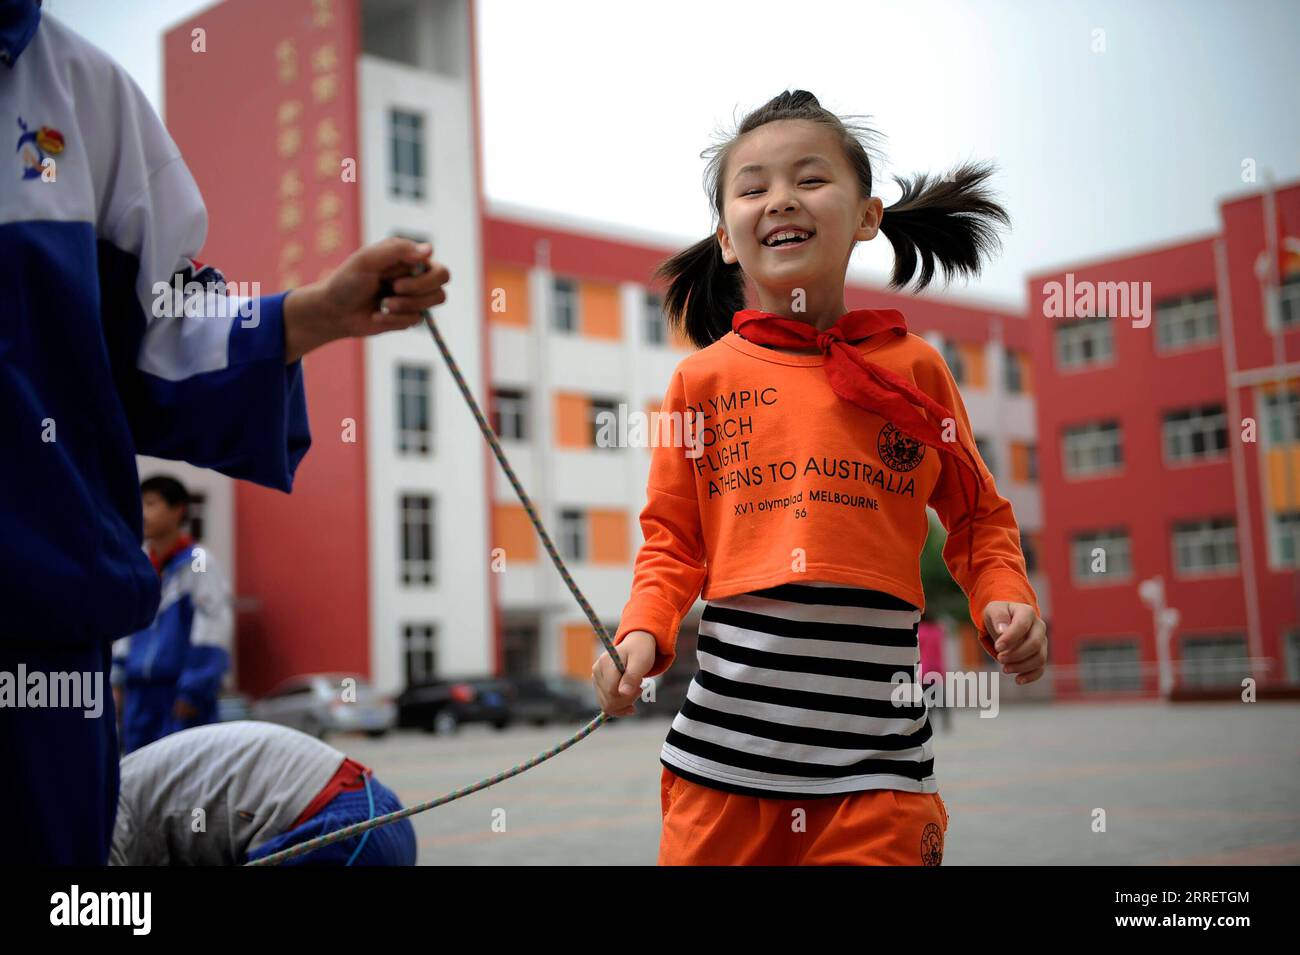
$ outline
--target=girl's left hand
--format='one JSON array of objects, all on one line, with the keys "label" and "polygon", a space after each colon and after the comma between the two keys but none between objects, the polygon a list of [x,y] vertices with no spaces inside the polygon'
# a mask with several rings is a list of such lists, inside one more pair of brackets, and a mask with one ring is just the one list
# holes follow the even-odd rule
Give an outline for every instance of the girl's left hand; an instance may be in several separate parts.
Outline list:
[{"label": "girl's left hand", "polygon": [[985,630],[993,644],[993,654],[1001,665],[1004,673],[1015,673],[1018,686],[1034,682],[1042,676],[1048,659],[1046,625],[1030,604],[994,600],[986,606],[984,613]]}]

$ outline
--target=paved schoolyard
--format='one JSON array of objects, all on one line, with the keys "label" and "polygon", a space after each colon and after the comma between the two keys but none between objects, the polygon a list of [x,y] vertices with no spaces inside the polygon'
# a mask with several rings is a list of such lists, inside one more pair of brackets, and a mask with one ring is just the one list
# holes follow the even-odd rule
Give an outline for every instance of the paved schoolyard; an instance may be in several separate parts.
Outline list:
[{"label": "paved schoolyard", "polygon": [[[981,719],[975,710],[957,711],[951,732],[936,732],[936,772],[951,815],[944,864],[1300,864],[1300,704],[1287,703],[1003,705],[995,719]],[[653,865],[659,833],[658,750],[669,724],[667,717],[620,721],[600,728],[571,749],[511,780],[416,817],[421,864]],[[409,806],[510,767],[557,743],[578,727],[556,726],[499,731],[472,725],[449,739],[405,730],[378,741],[352,736],[332,737],[329,742],[372,766]],[[1106,832],[1092,832],[1094,809],[1105,810]]]}]

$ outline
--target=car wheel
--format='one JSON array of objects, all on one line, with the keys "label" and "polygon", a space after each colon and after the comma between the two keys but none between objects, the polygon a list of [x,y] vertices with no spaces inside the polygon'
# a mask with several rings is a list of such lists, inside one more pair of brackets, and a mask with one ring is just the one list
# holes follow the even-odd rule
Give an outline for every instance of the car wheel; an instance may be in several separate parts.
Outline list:
[{"label": "car wheel", "polygon": [[459,721],[453,713],[444,710],[439,712],[435,717],[433,721],[433,731],[442,735],[447,735],[454,734],[459,729]]},{"label": "car wheel", "polygon": [[502,718],[493,721],[493,725],[496,730],[501,731],[507,729],[509,725],[509,719]]},{"label": "car wheel", "polygon": [[376,739],[380,739],[386,736],[388,732],[387,730],[370,730],[365,733],[369,738]]}]

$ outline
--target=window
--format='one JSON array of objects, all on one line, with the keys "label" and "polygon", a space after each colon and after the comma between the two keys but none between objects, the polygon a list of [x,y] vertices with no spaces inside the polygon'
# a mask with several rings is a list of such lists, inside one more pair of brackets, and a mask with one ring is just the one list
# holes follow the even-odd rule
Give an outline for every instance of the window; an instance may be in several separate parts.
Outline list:
[{"label": "window", "polygon": [[942,345],[942,354],[950,369],[955,382],[960,385],[965,381],[966,370],[961,350],[957,343],[948,339],[944,339]]},{"label": "window", "polygon": [[560,513],[559,528],[559,546],[562,557],[568,560],[581,561],[586,559],[586,516],[583,511],[576,509],[562,509]]},{"label": "window", "polygon": [[1026,449],[1027,481],[1034,482],[1039,479],[1038,460],[1038,448],[1036,443],[1027,443]]},{"label": "window", "polygon": [[553,329],[557,331],[572,333],[578,331],[578,291],[576,283],[571,280],[563,278],[556,278],[553,283],[552,298]]},{"label": "window", "polygon": [[995,478],[997,477],[997,469],[994,449],[986,438],[976,436],[975,439],[976,449],[980,457],[984,462],[988,468],[991,475]]},{"label": "window", "polygon": [[1279,316],[1281,327],[1285,329],[1300,326],[1300,272],[1284,278],[1279,289]]},{"label": "window", "polygon": [[1164,351],[1217,342],[1219,335],[1216,300],[1213,292],[1206,292],[1158,303],[1154,312],[1157,334],[1157,350]]},{"label": "window", "polygon": [[389,134],[391,163],[390,172],[390,192],[393,197],[419,200],[425,198],[424,127],[424,118],[421,114],[394,109],[389,112],[390,126]]},{"label": "window", "polygon": [[1181,675],[1183,685],[1204,687],[1238,685],[1243,678],[1250,676],[1245,635],[1225,634],[1209,636],[1183,636],[1181,643]]},{"label": "window", "polygon": [[1286,634],[1285,647],[1287,682],[1291,684],[1300,684],[1300,629],[1295,629]]},{"label": "window", "polygon": [[667,343],[667,327],[666,318],[663,310],[664,302],[662,296],[652,293],[646,293],[643,305],[643,317],[644,339],[647,344],[654,345],[663,345]]},{"label": "window", "polygon": [[1108,317],[1097,317],[1066,322],[1058,325],[1055,333],[1058,365],[1063,370],[1076,369],[1109,362],[1113,356],[1113,335],[1111,321]]},{"label": "window", "polygon": [[1071,565],[1075,582],[1079,584],[1102,584],[1127,580],[1132,574],[1130,537],[1124,528],[1112,528],[1105,530],[1075,534],[1071,542]]},{"label": "window", "polygon": [[1166,460],[1171,463],[1177,463],[1218,458],[1227,452],[1227,422],[1224,408],[1218,404],[1168,413],[1163,418],[1164,445]]},{"label": "window", "polygon": [[432,448],[430,371],[428,367],[416,365],[402,364],[397,366],[396,387],[397,413],[397,453],[402,454],[428,454]]},{"label": "window", "polygon": [[1138,691],[1142,689],[1142,678],[1139,652],[1136,640],[1131,641],[1082,643],[1078,650],[1080,683],[1084,692]]},{"label": "window", "polygon": [[612,400],[602,399],[594,399],[590,402],[592,447],[618,450],[621,444],[618,428],[618,403]]},{"label": "window", "polygon": [[1178,573],[1194,573],[1235,569],[1238,564],[1238,554],[1235,521],[1231,519],[1209,519],[1207,520],[1180,522],[1175,525],[1173,531],[1174,565]]},{"label": "window", "polygon": [[186,510],[189,533],[196,542],[203,542],[207,512],[207,495],[203,493],[190,492],[190,499]]},{"label": "window", "polygon": [[1068,476],[1084,476],[1116,470],[1122,466],[1123,460],[1121,434],[1118,422],[1106,421],[1066,429],[1063,442],[1064,458],[1064,470]]},{"label": "window", "polygon": [[1263,426],[1269,442],[1273,445],[1291,443],[1300,440],[1300,391],[1288,390],[1262,395]]},{"label": "window", "polygon": [[1021,393],[1024,389],[1022,364],[1023,358],[1020,353],[1007,349],[1004,354],[1004,385],[1007,392],[1015,394]]},{"label": "window", "polygon": [[436,671],[435,628],[433,624],[421,623],[417,624],[406,624],[403,628],[402,644],[404,653],[406,686],[418,686],[435,680]]},{"label": "window", "polygon": [[1270,514],[1270,521],[1277,567],[1300,567],[1300,510]]},{"label": "window", "polygon": [[493,419],[492,426],[500,438],[512,440],[527,440],[529,431],[528,426],[528,403],[526,394],[523,390],[501,388],[494,391]]},{"label": "window", "polygon": [[510,676],[536,675],[541,671],[539,629],[537,623],[520,623],[504,626],[503,631],[503,648],[505,675]]},{"label": "window", "polygon": [[434,537],[433,533],[434,505],[431,496],[411,494],[401,496],[401,548],[400,575],[402,584],[429,585],[434,582]]}]

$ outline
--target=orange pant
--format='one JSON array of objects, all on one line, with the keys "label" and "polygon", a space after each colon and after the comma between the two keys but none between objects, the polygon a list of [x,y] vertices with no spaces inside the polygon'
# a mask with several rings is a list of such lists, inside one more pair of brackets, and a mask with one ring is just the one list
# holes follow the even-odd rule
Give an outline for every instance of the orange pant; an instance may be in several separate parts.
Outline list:
[{"label": "orange pant", "polygon": [[828,797],[764,798],[735,794],[692,782],[662,766],[661,783],[662,826],[658,865],[941,865],[944,835],[948,822],[947,808],[939,795],[882,789]]}]

